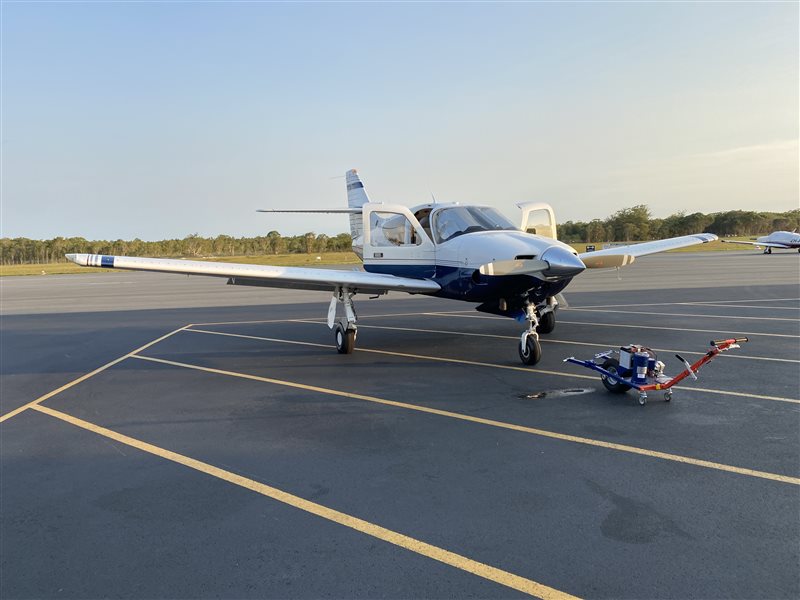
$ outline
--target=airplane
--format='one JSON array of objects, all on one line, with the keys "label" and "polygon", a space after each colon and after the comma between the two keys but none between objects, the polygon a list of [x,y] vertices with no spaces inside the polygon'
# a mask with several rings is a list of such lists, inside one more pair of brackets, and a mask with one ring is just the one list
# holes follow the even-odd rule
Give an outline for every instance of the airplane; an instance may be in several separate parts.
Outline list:
[{"label": "airplane", "polygon": [[743,244],[764,247],[763,254],[771,254],[773,248],[792,249],[797,249],[800,253],[800,236],[795,228],[794,232],[782,231],[776,231],[766,236],[762,236],[757,238],[751,238],[756,241],[742,241],[721,239],[721,241],[727,243]]},{"label": "airplane", "polygon": [[[478,303],[477,311],[513,318],[528,325],[519,338],[518,353],[523,364],[535,365],[543,356],[539,336],[554,331],[558,306],[567,306],[561,291],[587,268],[618,268],[632,263],[637,257],[716,240],[717,235],[702,233],[578,254],[572,247],[558,240],[555,215],[550,204],[529,202],[516,205],[522,210],[520,227],[490,206],[432,202],[413,207],[371,202],[356,169],[345,173],[348,207],[319,209],[259,210],[271,213],[322,213],[349,215],[353,251],[363,260],[363,271],[274,266],[88,254],[66,254],[68,259],[81,266],[225,277],[228,284],[333,291],[327,314],[327,325],[333,332],[337,352],[348,355],[355,348],[357,318],[352,297],[359,293],[377,296],[396,291]],[[338,305],[342,305],[343,316],[337,319]]]}]

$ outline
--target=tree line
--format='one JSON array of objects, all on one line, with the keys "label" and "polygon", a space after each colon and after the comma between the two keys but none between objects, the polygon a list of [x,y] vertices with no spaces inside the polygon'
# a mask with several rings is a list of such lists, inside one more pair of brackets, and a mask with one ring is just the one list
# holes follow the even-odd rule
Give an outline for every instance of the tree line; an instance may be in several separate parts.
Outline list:
[{"label": "tree line", "polygon": [[64,255],[68,253],[82,253],[155,257],[182,257],[193,258],[296,253],[318,253],[347,251],[351,249],[351,236],[347,233],[331,236],[311,232],[294,236],[282,236],[278,231],[271,231],[265,236],[235,238],[227,235],[219,235],[215,237],[202,237],[194,233],[181,239],[170,239],[158,241],[126,240],[87,240],[81,237],[64,238],[60,237],[48,240],[37,240],[25,238],[0,238],[0,264],[41,264],[66,261]]},{"label": "tree line", "polygon": [[[206,238],[193,233],[181,239],[172,239],[157,241],[127,240],[89,240],[79,237],[38,240],[23,238],[0,238],[0,264],[40,264],[65,261],[65,253],[83,253],[156,257],[210,257],[304,253],[340,252],[351,250],[351,237],[347,232],[332,236],[310,232],[294,236],[283,236],[277,231],[271,231],[265,236],[235,238],[227,235]],[[709,214],[679,212],[663,219],[654,218],[646,204],[619,210],[605,220],[596,219],[588,222],[568,221],[558,226],[559,238],[566,242],[640,241],[706,232],[724,236],[745,236],[768,233],[777,230],[793,230],[800,227],[800,209],[779,213],[771,212],[731,211]]]},{"label": "tree line", "polygon": [[737,210],[708,214],[679,212],[663,219],[653,218],[647,205],[638,205],[633,207],[620,210],[604,220],[598,219],[587,222],[578,222],[568,221],[558,226],[558,238],[566,242],[609,242],[642,241],[666,238],[705,232],[727,237],[766,234],[778,230],[786,230],[791,231],[800,227],[800,208],[782,213],[746,211]]}]

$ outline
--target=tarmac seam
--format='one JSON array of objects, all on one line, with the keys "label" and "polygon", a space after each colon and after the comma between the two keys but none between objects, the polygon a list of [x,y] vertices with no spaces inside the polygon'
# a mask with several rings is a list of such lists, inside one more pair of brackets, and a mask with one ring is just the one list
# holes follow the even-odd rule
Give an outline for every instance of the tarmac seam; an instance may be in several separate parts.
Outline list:
[{"label": "tarmac seam", "polygon": [[207,463],[142,441],[50,408],[36,405],[34,410],[96,434],[241,487],[295,508],[415,553],[496,583],[545,600],[569,600],[577,597],[529,579],[486,564],[348,514],[311,501],[268,485]]},{"label": "tarmac seam", "polygon": [[418,405],[300,383],[219,369],[140,355],[133,355],[131,358],[209,373],[228,376],[314,392],[416,411],[538,436],[590,446],[614,450],[622,452],[696,466],[794,485],[800,485],[800,478],[750,469],[653,450],[545,430],[499,421]]},{"label": "tarmac seam", "polygon": [[188,324],[143,345],[128,353],[99,367],[98,368],[75,379],[62,386],[43,395],[32,401],[4,414],[0,418],[1,423],[26,410],[35,407],[46,400],[82,382],[87,380],[134,355],[134,354],[144,350],[166,339],[179,332],[191,327],[192,324]]},{"label": "tarmac seam", "polygon": [[[598,376],[569,373],[547,370],[538,368],[534,370],[529,367],[521,367],[476,361],[414,354],[383,350],[364,348],[356,348],[355,351],[426,360],[517,371],[533,375],[540,374],[597,381]],[[800,399],[762,395],[698,387],[675,386],[671,389],[690,391],[696,391],[718,395],[750,398],[796,404],[800,404]],[[329,348],[329,345],[317,343],[232,333],[186,328],[185,332],[190,332],[273,342],[324,348]]]}]

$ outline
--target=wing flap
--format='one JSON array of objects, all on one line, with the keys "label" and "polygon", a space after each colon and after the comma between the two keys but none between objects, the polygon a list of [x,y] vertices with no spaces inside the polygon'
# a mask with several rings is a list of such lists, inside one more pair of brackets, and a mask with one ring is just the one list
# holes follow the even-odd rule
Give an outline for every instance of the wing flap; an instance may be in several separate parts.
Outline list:
[{"label": "wing flap", "polygon": [[426,279],[417,279],[352,270],[348,271],[332,269],[272,266],[170,259],[82,254],[66,254],[68,259],[79,265],[110,268],[207,276],[226,277],[232,284],[315,290],[331,290],[338,287],[346,287],[355,292],[367,292],[371,293],[393,291],[428,294],[438,292],[441,288],[436,282]]}]

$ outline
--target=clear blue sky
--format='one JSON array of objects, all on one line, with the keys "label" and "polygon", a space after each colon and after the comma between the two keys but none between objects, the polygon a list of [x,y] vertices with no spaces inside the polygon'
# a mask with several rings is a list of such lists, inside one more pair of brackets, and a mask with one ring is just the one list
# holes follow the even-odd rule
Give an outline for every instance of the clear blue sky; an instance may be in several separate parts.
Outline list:
[{"label": "clear blue sky", "polygon": [[533,200],[552,202],[560,221],[603,217],[620,208],[645,203],[660,217],[680,210],[710,212],[731,209],[787,210],[798,206],[798,3],[386,4],[166,3],[2,3],[2,236],[160,239],[191,234],[257,235],[275,229],[285,234],[345,232],[347,219],[335,215],[307,218],[255,214],[259,207],[330,207],[345,203],[343,171],[357,167],[373,200],[413,204],[427,201],[432,191],[439,201],[483,202],[516,218],[515,202]]}]

